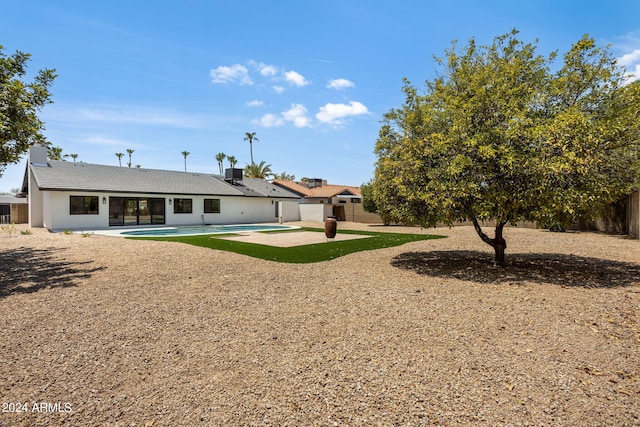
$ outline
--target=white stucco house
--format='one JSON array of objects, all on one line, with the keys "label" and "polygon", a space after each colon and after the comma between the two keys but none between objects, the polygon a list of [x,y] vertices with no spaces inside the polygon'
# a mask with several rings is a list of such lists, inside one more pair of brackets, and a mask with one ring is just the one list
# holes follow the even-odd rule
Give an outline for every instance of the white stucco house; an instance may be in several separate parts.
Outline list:
[{"label": "white stucco house", "polygon": [[36,144],[30,149],[22,192],[28,194],[29,206],[29,223],[31,227],[44,227],[53,231],[103,229],[113,227],[167,226],[186,225],[258,223],[277,222],[281,217],[281,202],[300,200],[299,195],[260,179],[242,178],[240,169],[231,170],[228,179],[218,175],[58,161],[47,159],[47,149]]}]

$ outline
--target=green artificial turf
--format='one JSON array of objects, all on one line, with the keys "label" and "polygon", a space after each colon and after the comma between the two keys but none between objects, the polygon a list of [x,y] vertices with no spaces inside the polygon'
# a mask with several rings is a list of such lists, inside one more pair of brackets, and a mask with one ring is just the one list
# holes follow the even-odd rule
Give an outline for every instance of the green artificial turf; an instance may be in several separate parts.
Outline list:
[{"label": "green artificial turf", "polygon": [[[417,234],[409,234],[378,232],[344,230],[339,230],[339,233],[348,234],[358,234],[372,236],[368,238],[339,241],[335,241],[285,248],[221,239],[222,235],[201,235],[193,236],[128,238],[145,240],[174,241],[215,249],[233,252],[267,260],[289,263],[310,263],[328,260],[356,252],[398,246],[409,242],[441,238],[445,236]],[[300,230],[320,232],[324,232],[324,229],[308,228],[301,228]]]}]

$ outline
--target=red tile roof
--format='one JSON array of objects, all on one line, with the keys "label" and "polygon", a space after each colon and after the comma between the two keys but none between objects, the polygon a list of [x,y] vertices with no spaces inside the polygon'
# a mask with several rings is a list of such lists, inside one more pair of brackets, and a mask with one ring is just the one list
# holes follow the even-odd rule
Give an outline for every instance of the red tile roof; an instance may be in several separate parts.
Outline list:
[{"label": "red tile roof", "polygon": [[352,194],[355,196],[360,196],[360,187],[341,185],[324,184],[321,186],[312,188],[308,188],[305,183],[286,180],[281,180],[275,179],[273,183],[295,192],[307,198],[323,198],[334,197],[339,194],[345,192]]}]

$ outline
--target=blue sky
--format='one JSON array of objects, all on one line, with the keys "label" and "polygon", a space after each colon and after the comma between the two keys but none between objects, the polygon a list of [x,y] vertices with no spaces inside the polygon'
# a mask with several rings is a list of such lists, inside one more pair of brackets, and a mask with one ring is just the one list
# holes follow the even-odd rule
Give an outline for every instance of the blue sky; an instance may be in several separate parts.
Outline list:
[{"label": "blue sky", "polygon": [[[539,53],[564,52],[586,32],[602,46],[610,44],[612,53],[640,75],[640,4],[637,0],[581,1],[544,0],[464,1],[393,0],[221,1],[216,0],[138,1],[0,0],[0,43],[8,55],[18,49],[33,55],[28,69],[55,68],[59,76],[52,89],[54,102],[41,112],[47,138],[67,154],[78,154],[78,161],[118,165],[115,153],[133,149],[132,162],[146,168],[184,170],[182,151],[189,151],[187,171],[217,173],[216,152],[236,156],[240,167],[250,162],[249,144],[243,140],[246,132],[255,132],[259,140],[253,144],[254,161],[271,163],[273,172],[294,174],[296,178],[323,178],[335,184],[361,185],[372,177],[375,159],[373,150],[384,112],[401,105],[403,76],[420,87],[439,70],[432,57],[441,55],[454,39],[465,45],[472,36],[481,44],[489,44],[493,38],[517,27],[522,41],[533,42],[538,39]],[[0,181],[0,192],[21,186],[25,162],[8,167]]]}]

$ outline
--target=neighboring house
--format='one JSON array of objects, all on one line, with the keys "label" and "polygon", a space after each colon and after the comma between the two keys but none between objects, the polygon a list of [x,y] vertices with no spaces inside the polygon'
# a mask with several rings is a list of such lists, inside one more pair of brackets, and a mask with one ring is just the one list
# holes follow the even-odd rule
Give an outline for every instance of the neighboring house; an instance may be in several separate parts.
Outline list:
[{"label": "neighboring house", "polygon": [[300,182],[284,180],[273,180],[274,184],[295,193],[304,199],[299,204],[300,220],[323,221],[329,216],[333,216],[342,221],[363,222],[381,222],[379,215],[364,212],[360,187],[328,184],[326,180],[318,179],[311,179],[305,182]]},{"label": "neighboring house", "polygon": [[0,196],[0,224],[8,224],[12,223],[19,224],[28,222],[28,202],[26,198],[7,196]]},{"label": "neighboring house", "polygon": [[45,148],[36,145],[31,148],[22,191],[29,196],[29,223],[31,227],[44,227],[50,230],[83,230],[127,226],[223,224],[277,222],[280,216],[280,203],[284,201],[298,201],[300,196],[260,179],[242,178],[240,169],[232,170],[231,178],[227,180],[218,175],[102,165],[48,160]]}]

